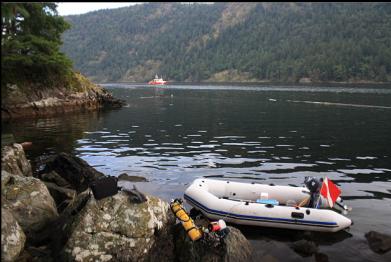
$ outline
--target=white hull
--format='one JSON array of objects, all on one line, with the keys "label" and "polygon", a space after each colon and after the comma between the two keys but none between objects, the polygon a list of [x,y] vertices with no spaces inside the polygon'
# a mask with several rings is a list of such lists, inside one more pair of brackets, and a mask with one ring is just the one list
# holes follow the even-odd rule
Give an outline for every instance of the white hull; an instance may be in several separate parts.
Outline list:
[{"label": "white hull", "polygon": [[[352,224],[352,221],[346,217],[332,210],[289,206],[285,205],[288,200],[298,203],[309,197],[309,193],[308,189],[303,187],[275,186],[251,183],[241,183],[237,182],[208,179],[197,179],[186,189],[184,197],[189,204],[200,211],[207,217],[214,220],[223,219],[228,222],[237,224],[261,226],[315,231],[334,232],[347,228]],[[280,205],[267,205],[255,202],[255,199],[273,199],[279,201]]]}]

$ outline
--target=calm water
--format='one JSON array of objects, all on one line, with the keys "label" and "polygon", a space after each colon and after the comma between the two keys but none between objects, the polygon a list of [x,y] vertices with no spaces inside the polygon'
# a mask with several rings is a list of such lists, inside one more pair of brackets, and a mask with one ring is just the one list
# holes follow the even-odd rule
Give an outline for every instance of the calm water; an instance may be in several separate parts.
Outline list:
[{"label": "calm water", "polygon": [[[390,254],[378,255],[369,249],[364,234],[371,230],[391,234],[391,89],[375,87],[349,87],[237,86],[179,85],[157,88],[139,85],[109,84],[105,86],[116,96],[126,100],[129,105],[119,110],[70,115],[59,118],[51,118],[17,122],[3,126],[2,132],[12,132],[18,142],[33,141],[33,146],[27,153],[39,169],[39,163],[48,156],[61,151],[74,153],[105,174],[118,175],[124,172],[145,177],[151,182],[136,184],[142,190],[169,200],[176,197],[183,197],[183,191],[194,179],[203,176],[225,177],[286,185],[302,185],[305,176],[328,177],[340,185],[345,203],[354,208],[349,215],[355,223],[349,231],[332,234],[314,234],[320,253],[328,255],[330,261],[390,261]],[[292,242],[303,238],[302,232],[246,227],[240,227],[254,246],[254,261],[268,254],[282,261],[315,261],[314,257],[302,257],[290,248]]]}]

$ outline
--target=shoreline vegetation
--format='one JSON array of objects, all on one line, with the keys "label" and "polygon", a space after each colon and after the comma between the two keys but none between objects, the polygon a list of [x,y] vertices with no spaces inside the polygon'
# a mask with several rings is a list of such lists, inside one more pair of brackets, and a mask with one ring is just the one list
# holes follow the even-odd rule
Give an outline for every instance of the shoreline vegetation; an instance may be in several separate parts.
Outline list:
[{"label": "shoreline vegetation", "polygon": [[107,90],[94,84],[87,78],[73,69],[72,61],[60,50],[62,33],[71,27],[68,22],[58,15],[55,3],[1,3],[2,28],[1,45],[1,116],[2,120],[18,119],[24,117],[31,117],[46,116],[86,110],[93,110],[107,106],[120,107],[124,102],[114,98]]}]

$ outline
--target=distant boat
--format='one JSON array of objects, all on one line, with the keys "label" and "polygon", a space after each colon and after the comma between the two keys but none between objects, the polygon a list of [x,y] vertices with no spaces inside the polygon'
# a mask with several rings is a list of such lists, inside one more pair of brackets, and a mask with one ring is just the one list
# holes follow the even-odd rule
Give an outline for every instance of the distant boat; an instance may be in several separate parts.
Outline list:
[{"label": "distant boat", "polygon": [[155,78],[147,83],[150,85],[164,85],[168,83],[168,82],[163,80],[163,79],[158,77],[158,75],[155,75]]}]

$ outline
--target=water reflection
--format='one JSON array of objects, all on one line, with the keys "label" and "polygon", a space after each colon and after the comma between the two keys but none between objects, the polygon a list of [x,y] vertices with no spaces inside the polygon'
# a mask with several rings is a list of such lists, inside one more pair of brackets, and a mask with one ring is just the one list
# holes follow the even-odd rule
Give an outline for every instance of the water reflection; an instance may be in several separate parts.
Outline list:
[{"label": "water reflection", "polygon": [[296,230],[286,229],[277,229],[264,227],[260,227],[240,225],[239,228],[249,239],[262,239],[278,241],[285,242],[292,242],[304,239],[313,241],[317,244],[328,245],[332,245],[345,240],[352,237],[352,234],[347,231],[340,231],[333,234],[322,232],[308,232]]},{"label": "water reflection", "polygon": [[[78,138],[83,142],[83,137],[88,134],[88,130],[95,130],[101,121],[105,113],[101,111],[93,111],[80,114],[67,114],[63,116],[17,121],[3,125],[2,132],[7,133],[12,133],[15,138],[15,142],[20,143],[26,141],[32,141],[32,146],[27,149],[26,152],[27,157],[32,160],[33,166],[38,168],[39,166],[44,160],[53,155],[61,152],[74,153],[75,148],[78,146]],[[89,143],[89,141],[84,140],[85,143]]]}]

